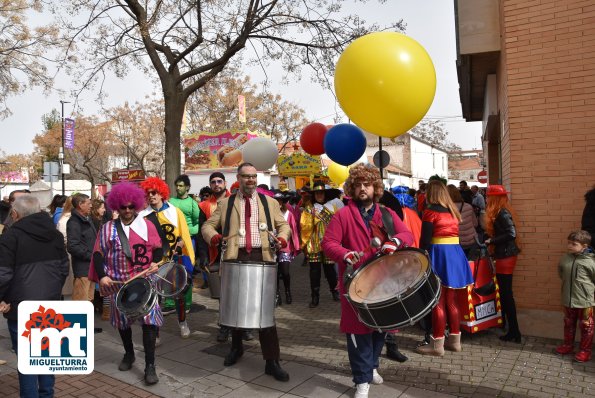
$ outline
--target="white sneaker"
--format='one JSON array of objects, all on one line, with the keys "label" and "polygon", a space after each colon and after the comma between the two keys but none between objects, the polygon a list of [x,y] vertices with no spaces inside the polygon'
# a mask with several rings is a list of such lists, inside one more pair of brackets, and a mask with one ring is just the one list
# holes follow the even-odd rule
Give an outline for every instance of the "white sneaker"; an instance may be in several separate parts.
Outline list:
[{"label": "white sneaker", "polygon": [[189,337],[190,335],[190,330],[188,326],[186,321],[184,321],[179,323],[181,336],[184,339]]},{"label": "white sneaker", "polygon": [[357,389],[354,398],[368,398],[369,389],[370,387],[369,383],[363,383],[361,384],[357,384],[356,387]]},{"label": "white sneaker", "polygon": [[371,383],[375,385],[379,385],[383,383],[383,379],[381,375],[378,373],[377,369],[373,369],[373,378]]},{"label": "white sneaker", "polygon": [[161,345],[161,342],[160,337],[156,337],[155,347],[157,347]]}]

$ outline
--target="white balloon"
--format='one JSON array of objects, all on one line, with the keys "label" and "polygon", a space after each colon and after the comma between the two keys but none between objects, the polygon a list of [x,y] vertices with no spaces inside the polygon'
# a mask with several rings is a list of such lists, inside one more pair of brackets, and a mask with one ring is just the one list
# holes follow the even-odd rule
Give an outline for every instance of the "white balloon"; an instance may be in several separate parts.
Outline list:
[{"label": "white balloon", "polygon": [[252,163],[257,170],[262,171],[272,168],[276,163],[278,156],[277,146],[269,138],[261,137],[257,137],[251,139],[243,145],[242,151],[243,161],[246,162]]}]

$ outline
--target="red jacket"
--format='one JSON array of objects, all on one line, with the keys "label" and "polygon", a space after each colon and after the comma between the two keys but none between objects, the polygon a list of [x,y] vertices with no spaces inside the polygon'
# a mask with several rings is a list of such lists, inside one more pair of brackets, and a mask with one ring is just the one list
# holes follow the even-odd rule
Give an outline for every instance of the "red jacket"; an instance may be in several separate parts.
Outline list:
[{"label": "red jacket", "polygon": [[[343,282],[343,277],[346,267],[343,258],[349,251],[365,251],[370,245],[373,233],[367,227],[355,202],[350,201],[347,206],[339,210],[332,218],[326,230],[322,245],[325,255],[337,263],[339,270],[339,290],[341,294],[341,314],[340,329],[342,333],[366,334],[374,331],[360,322],[354,310],[344,296],[346,292]],[[414,237],[395,212],[387,208],[392,217],[395,231],[395,236],[410,247],[414,241]],[[382,215],[377,203],[372,220],[377,226],[382,226]],[[365,264],[375,253],[369,252],[361,261],[354,265],[354,270]]]}]

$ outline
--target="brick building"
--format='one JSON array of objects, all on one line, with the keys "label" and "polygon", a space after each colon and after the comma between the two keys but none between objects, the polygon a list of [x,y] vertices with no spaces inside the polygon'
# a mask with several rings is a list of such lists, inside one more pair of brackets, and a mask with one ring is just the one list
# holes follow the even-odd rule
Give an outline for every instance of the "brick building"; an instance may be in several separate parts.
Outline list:
[{"label": "brick building", "polygon": [[[564,251],[568,232],[579,227],[584,203],[583,195],[595,182],[595,142],[595,3],[591,0],[455,0],[458,59],[457,65],[463,114],[467,121],[483,121],[483,139],[489,182],[504,184],[512,193],[510,197],[520,219],[520,233],[523,251],[519,258],[514,281],[517,306],[522,309],[524,333],[537,333],[536,322],[556,318],[560,308],[560,284],[557,274],[557,261]],[[561,324],[556,323],[554,328],[562,330]]]}]

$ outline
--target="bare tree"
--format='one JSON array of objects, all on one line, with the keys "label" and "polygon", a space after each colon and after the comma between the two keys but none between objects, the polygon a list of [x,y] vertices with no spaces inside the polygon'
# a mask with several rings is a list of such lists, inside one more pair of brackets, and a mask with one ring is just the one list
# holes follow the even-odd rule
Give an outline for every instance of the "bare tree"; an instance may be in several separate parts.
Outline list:
[{"label": "bare tree", "polygon": [[449,141],[449,133],[442,122],[434,120],[423,120],[408,132],[413,136],[425,141],[447,152],[457,151],[461,150],[461,147]]},{"label": "bare tree", "polygon": [[143,103],[136,102],[133,106],[126,103],[122,106],[107,109],[104,113],[111,127],[115,141],[120,144],[121,155],[125,156],[127,165],[134,165],[141,168],[148,175],[162,176],[164,172],[164,159],[165,141],[163,133],[163,102],[154,99]]},{"label": "bare tree", "polygon": [[49,89],[52,84],[52,77],[48,72],[46,62],[57,61],[50,56],[52,48],[60,46],[59,31],[55,24],[31,28],[26,14],[31,10],[42,11],[42,0],[0,0],[0,119],[12,114],[6,104],[8,97],[21,93],[31,86],[41,86],[45,89]]},{"label": "bare tree", "polygon": [[[303,66],[311,68],[314,77],[329,88],[336,58],[348,43],[370,31],[385,30],[403,30],[402,20],[383,28],[367,24],[357,15],[341,15],[342,0],[186,0],[72,0],[57,4],[56,14],[68,19],[60,23],[70,30],[71,42],[70,51],[75,51],[74,43],[79,43],[81,63],[72,69],[84,88],[105,78],[106,68],[110,68],[119,76],[123,76],[133,67],[147,73],[151,71],[158,76],[164,100],[165,118],[164,130],[166,142],[166,179],[171,185],[180,170],[180,131],[186,102],[190,95],[215,77],[232,61],[244,53],[247,62],[259,63],[265,67],[270,62],[281,62],[288,74],[298,76]],[[84,24],[77,25],[82,12],[86,15]],[[370,0],[354,0],[367,4]]]}]

